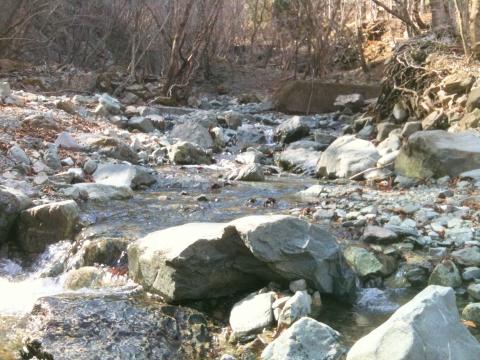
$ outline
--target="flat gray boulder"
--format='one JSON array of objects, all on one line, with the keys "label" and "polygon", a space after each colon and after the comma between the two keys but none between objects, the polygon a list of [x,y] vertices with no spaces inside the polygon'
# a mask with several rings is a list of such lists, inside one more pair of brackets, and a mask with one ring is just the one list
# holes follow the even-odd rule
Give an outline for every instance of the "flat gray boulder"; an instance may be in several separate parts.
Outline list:
[{"label": "flat gray boulder", "polygon": [[252,256],[242,243],[236,229],[227,223],[191,223],[169,228],[152,233],[130,245],[128,249],[129,273],[131,278],[149,290],[160,294],[165,297],[167,301],[177,301],[189,299],[200,299],[225,296],[240,291],[260,287],[262,283],[261,278],[255,274],[273,275],[266,266]]},{"label": "flat gray boulder", "polygon": [[451,359],[474,360],[480,359],[480,344],[460,322],[453,289],[446,287],[431,285],[424,290],[409,302],[400,308],[383,324],[355,343],[347,355],[347,360],[430,360]]},{"label": "flat gray boulder", "polygon": [[480,136],[472,132],[451,133],[441,130],[434,130],[430,131],[420,131],[413,134],[409,137],[407,142],[402,148],[395,161],[395,173],[412,178],[428,178],[432,177],[436,178],[448,175],[452,177],[457,176],[464,172],[480,168]]},{"label": "flat gray boulder", "polygon": [[154,232],[130,245],[128,249],[129,271],[131,278],[149,290],[160,294],[170,301],[219,297],[246,290],[258,288],[269,281],[284,282],[304,278],[321,292],[334,294],[349,299],[355,288],[353,273],[345,266],[343,256],[334,238],[319,227],[290,216],[278,215],[266,215],[241,218],[229,223],[191,223]]},{"label": "flat gray boulder", "polygon": [[303,317],[285,331],[265,348],[261,355],[261,360],[338,360],[342,359],[345,353],[345,349],[340,342],[340,334],[327,325],[307,317]]},{"label": "flat gray boulder", "polygon": [[109,185],[119,187],[128,187],[134,189],[136,189],[142,186],[148,186],[154,184],[156,181],[155,177],[148,169],[141,166],[138,166],[126,164],[100,164],[92,175],[96,183],[105,185]]},{"label": "flat gray boulder", "polygon": [[308,281],[320,292],[331,293],[341,296],[349,296],[355,287],[353,273],[344,264],[345,260],[334,237],[320,227],[291,216],[281,215],[271,215],[269,216],[249,216],[235,220],[230,223],[236,228],[243,242],[255,258],[268,265],[268,267],[288,281],[296,280],[302,278]]},{"label": "flat gray boulder", "polygon": [[322,154],[316,169],[317,176],[324,177],[348,178],[370,168],[375,167],[380,157],[380,154],[372,143],[366,140],[359,139],[352,135],[346,135],[336,139]]}]

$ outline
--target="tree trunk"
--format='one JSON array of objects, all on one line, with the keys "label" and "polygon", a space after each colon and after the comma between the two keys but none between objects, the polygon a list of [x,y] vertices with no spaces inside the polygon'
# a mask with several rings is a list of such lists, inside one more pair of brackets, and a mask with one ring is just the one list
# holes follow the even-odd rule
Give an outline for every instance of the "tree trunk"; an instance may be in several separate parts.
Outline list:
[{"label": "tree trunk", "polygon": [[470,16],[469,21],[469,31],[471,43],[472,54],[476,59],[480,58],[480,0],[470,0],[470,7],[469,12]]},{"label": "tree trunk", "polygon": [[438,31],[445,31],[451,28],[451,20],[447,10],[447,5],[445,0],[430,0],[430,5],[432,16],[432,23],[431,27],[433,31],[437,32]]}]

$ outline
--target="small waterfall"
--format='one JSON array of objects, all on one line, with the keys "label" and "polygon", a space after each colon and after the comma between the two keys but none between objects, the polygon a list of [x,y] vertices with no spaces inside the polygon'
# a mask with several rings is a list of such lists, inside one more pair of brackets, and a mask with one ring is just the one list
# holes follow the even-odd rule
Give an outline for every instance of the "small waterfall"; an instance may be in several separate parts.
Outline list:
[{"label": "small waterfall", "polygon": [[63,285],[64,275],[56,276],[63,273],[63,267],[66,258],[71,248],[71,243],[64,241],[49,246],[42,255],[40,255],[33,265],[29,269],[25,269],[19,264],[9,259],[0,259],[0,295],[0,315],[15,315],[29,312],[38,298],[45,296],[58,294],[63,292]]}]

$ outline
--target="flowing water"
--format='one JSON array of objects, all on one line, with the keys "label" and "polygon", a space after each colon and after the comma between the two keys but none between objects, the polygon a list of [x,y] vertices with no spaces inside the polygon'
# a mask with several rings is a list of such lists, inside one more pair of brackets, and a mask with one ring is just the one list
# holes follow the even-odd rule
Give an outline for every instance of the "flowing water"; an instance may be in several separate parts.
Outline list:
[{"label": "flowing water", "polygon": [[[101,204],[87,203],[82,205],[82,220],[85,226],[78,239],[102,236],[121,237],[132,241],[152,231],[189,222],[201,221],[210,222],[225,222],[242,216],[254,214],[288,213],[291,209],[307,205],[298,201],[294,194],[315,183],[314,179],[293,175],[268,177],[267,181],[258,183],[238,183],[223,187],[219,190],[212,190],[212,184],[219,182],[219,175],[225,172],[228,161],[219,161],[220,166],[207,167],[159,168],[159,183],[152,189],[137,192],[132,200],[124,201],[112,201]],[[67,241],[50,246],[47,250],[31,267],[24,268],[19,263],[9,259],[0,259],[0,359],[9,359],[12,353],[18,349],[26,316],[31,310],[36,300],[40,297],[64,293],[64,273],[53,277],[48,275],[59,272],[55,268],[69,262],[68,258],[73,246]],[[326,298],[324,308],[319,319],[343,334],[348,345],[359,338],[381,323],[404,302],[411,298],[413,294],[405,290],[396,290],[384,291],[376,289],[362,289],[356,303],[352,306],[339,304]],[[124,281],[112,278],[109,287],[114,287],[110,291],[123,291],[125,286],[133,286]],[[195,197],[204,193],[210,202],[198,202]]]}]

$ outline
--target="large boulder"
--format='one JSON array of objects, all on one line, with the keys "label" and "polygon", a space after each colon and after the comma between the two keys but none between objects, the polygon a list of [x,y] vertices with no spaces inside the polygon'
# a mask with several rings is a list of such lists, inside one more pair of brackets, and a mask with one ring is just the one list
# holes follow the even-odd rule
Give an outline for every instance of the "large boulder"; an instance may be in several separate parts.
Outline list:
[{"label": "large boulder", "polygon": [[174,360],[179,359],[196,359],[205,358],[209,347],[210,338],[208,333],[207,320],[202,314],[189,308],[166,305],[141,296],[73,294],[42,298],[38,300],[27,320],[26,343],[23,349],[23,358],[28,359],[35,358],[46,359],[80,360],[103,359],[137,359],[141,360],[154,359]]},{"label": "large boulder", "polygon": [[336,139],[323,153],[316,167],[317,176],[340,177],[338,178],[350,177],[372,167],[375,167],[380,155],[374,145],[370,142],[365,140],[359,139],[352,135],[346,135]]},{"label": "large boulder", "polygon": [[395,161],[395,171],[401,175],[413,178],[422,178],[450,176],[457,176],[463,172],[480,168],[480,137],[472,132],[452,133],[440,130],[434,130],[432,131],[420,131],[415,133],[409,137],[407,142],[402,148]]},{"label": "large boulder", "polygon": [[355,279],[350,269],[344,264],[345,260],[335,239],[326,231],[320,227],[290,216],[279,215],[271,216],[249,216],[235,220],[230,223],[236,228],[243,242],[255,257],[285,279],[290,281],[302,278],[306,280],[321,292],[347,297],[351,296],[355,287],[354,283]]},{"label": "large boulder", "polygon": [[29,254],[36,254],[42,252],[46,246],[61,240],[72,239],[75,233],[80,211],[75,201],[71,200],[51,203],[34,207],[23,211],[20,215],[17,226],[17,240],[22,249]]},{"label": "large boulder", "polygon": [[169,157],[170,161],[176,164],[181,165],[206,164],[211,164],[211,158],[204,149],[197,145],[192,143],[181,141],[169,147],[168,152]]},{"label": "large boulder", "polygon": [[175,125],[171,132],[171,136],[179,140],[195,144],[205,149],[209,148],[213,146],[213,141],[211,136],[207,128],[196,122],[192,121],[189,121],[182,124]]},{"label": "large boulder", "polygon": [[138,166],[126,164],[100,164],[92,175],[96,183],[120,187],[128,187],[134,189],[136,189],[142,186],[148,186],[153,184],[157,181],[148,169],[141,166]]},{"label": "large boulder", "polygon": [[0,186],[0,245],[8,240],[10,232],[16,220],[22,211],[31,206],[31,199],[18,190],[3,186]]},{"label": "large boulder", "polygon": [[150,291],[159,293],[169,301],[176,301],[190,299],[199,299],[224,296],[240,291],[254,288],[262,284],[261,277],[255,275],[264,273],[267,278],[273,276],[266,266],[252,256],[242,243],[238,233],[235,228],[225,223],[191,223],[154,232],[130,245],[128,249],[129,271],[130,277]]},{"label": "large boulder", "polygon": [[295,360],[339,360],[343,358],[345,353],[345,349],[340,342],[340,334],[327,325],[307,317],[303,317],[294,324],[266,347],[261,355],[261,360],[286,360],[290,359]]},{"label": "large boulder", "polygon": [[238,219],[229,223],[193,223],[170,228],[152,233],[130,245],[128,249],[129,271],[132,278],[147,289],[161,294],[169,301],[218,297],[261,286],[267,281],[295,280],[303,277],[321,292],[330,293],[349,298],[355,287],[353,275],[345,265],[341,252],[334,238],[319,227],[293,217],[280,215],[273,216],[252,216]]},{"label": "large boulder", "polygon": [[480,359],[480,345],[477,341],[461,323],[456,305],[455,294],[451,288],[432,285],[424,290],[409,302],[400,308],[383,324],[355,343],[347,355],[347,360],[421,360],[454,359],[471,360]]}]

